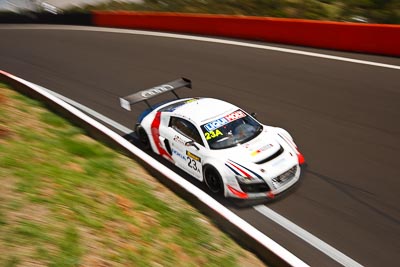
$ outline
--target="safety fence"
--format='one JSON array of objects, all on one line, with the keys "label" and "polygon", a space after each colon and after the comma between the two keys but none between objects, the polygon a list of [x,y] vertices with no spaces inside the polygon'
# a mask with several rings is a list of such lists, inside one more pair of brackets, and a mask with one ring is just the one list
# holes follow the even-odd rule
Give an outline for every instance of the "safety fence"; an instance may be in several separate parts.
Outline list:
[{"label": "safety fence", "polygon": [[96,11],[89,13],[62,13],[58,14],[44,13],[28,13],[24,14],[8,13],[0,13],[0,23],[29,23],[52,24],[84,25],[138,29],[175,32],[202,35],[226,37],[293,45],[335,50],[394,56],[400,56],[400,25],[318,21],[313,20],[291,19],[244,16],[195,14],[170,13],[157,12]]}]

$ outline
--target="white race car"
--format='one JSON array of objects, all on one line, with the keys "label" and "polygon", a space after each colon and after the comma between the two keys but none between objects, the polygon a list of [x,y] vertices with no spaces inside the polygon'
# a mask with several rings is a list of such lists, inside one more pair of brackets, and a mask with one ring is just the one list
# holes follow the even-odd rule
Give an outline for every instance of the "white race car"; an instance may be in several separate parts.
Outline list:
[{"label": "white race car", "polygon": [[[151,149],[197,179],[204,182],[213,193],[222,194],[226,197],[245,199],[264,198],[272,198],[291,187],[299,180],[300,172],[300,167],[305,161],[289,133],[283,129],[264,125],[258,122],[253,115],[247,113],[238,107],[224,101],[210,98],[192,98],[180,99],[174,90],[183,87],[191,88],[190,80],[183,78],[162,85],[138,92],[120,99],[121,107],[131,111],[131,105],[143,101],[150,107],[140,115],[136,127],[136,132],[144,148]],[[172,92],[178,98],[152,106],[148,103],[148,99],[167,92]]]}]

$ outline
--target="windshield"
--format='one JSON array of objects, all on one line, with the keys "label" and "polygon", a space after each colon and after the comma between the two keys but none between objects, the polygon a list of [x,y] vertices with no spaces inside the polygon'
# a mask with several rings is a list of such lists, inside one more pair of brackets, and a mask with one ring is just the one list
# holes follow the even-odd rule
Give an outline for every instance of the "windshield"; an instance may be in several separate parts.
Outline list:
[{"label": "windshield", "polygon": [[205,124],[201,126],[204,135],[211,149],[222,149],[232,147],[247,142],[252,139],[256,137],[263,129],[262,125],[260,124],[250,116],[241,110],[237,110],[237,111],[215,120]]}]

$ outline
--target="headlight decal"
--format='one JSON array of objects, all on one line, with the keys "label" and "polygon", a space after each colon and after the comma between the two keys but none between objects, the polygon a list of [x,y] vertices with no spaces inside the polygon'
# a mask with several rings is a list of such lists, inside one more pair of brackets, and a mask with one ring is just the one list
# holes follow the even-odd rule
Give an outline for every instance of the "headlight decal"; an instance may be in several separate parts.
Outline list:
[{"label": "headlight decal", "polygon": [[240,173],[238,172],[226,163],[225,162],[225,166],[229,168],[234,174],[235,172],[235,175],[240,175]]},{"label": "headlight decal", "polygon": [[[255,177],[262,179],[262,178],[260,175],[253,171],[236,162],[229,160],[227,163],[230,165],[224,164],[229,168],[237,175],[238,175],[250,178]],[[250,173],[252,174],[249,174]]]}]

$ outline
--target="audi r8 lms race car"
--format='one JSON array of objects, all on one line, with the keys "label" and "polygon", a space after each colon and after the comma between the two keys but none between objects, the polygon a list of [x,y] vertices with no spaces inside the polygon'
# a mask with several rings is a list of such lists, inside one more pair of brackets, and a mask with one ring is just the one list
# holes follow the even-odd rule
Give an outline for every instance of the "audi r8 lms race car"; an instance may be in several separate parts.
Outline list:
[{"label": "audi r8 lms race car", "polygon": [[[191,88],[191,81],[183,78],[120,98],[121,107],[131,111],[131,105],[143,101],[150,107],[139,116],[136,126],[136,132],[144,148],[151,149],[197,179],[204,182],[213,193],[223,194],[224,196],[243,199],[270,198],[290,188],[299,180],[301,168],[300,167],[305,161],[303,156],[299,151],[290,134],[284,129],[261,124],[255,117],[236,106],[227,102],[211,98],[190,98],[180,99],[174,90],[183,87]],[[151,106],[147,100],[167,92],[172,92],[177,98]]]}]

